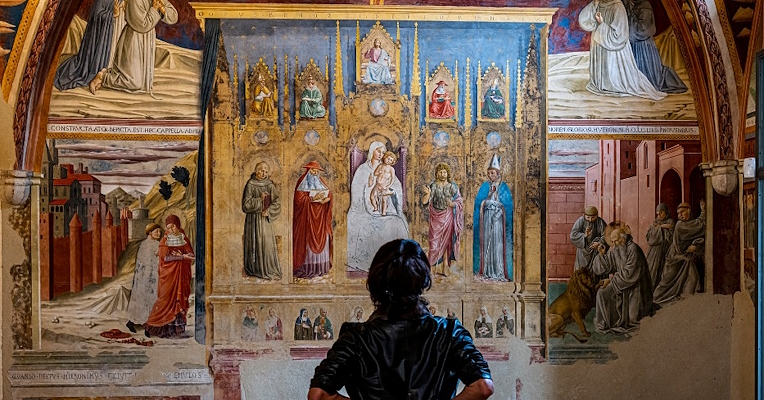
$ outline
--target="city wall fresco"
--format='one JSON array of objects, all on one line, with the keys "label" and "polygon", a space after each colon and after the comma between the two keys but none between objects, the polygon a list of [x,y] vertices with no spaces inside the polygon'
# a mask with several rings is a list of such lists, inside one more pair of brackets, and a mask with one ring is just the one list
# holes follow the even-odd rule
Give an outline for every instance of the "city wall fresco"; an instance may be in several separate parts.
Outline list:
[{"label": "city wall fresco", "polygon": [[[144,301],[148,320],[156,301],[142,290],[155,284],[138,285],[141,246],[166,238],[169,215],[175,215],[191,248],[196,248],[195,206],[201,195],[208,196],[207,220],[211,235],[210,350],[224,360],[231,348],[282,359],[319,359],[336,337],[343,322],[362,322],[374,311],[364,288],[370,258],[381,243],[406,236],[420,241],[432,260],[435,286],[427,295],[433,314],[461,320],[491,360],[506,360],[506,341],[515,336],[533,348],[533,360],[566,363],[581,359],[610,360],[609,344],[637,334],[632,325],[622,333],[596,327],[594,305],[577,318],[546,311],[566,290],[577,268],[570,230],[588,206],[595,205],[605,223],[614,223],[648,254],[647,234],[659,203],[666,203],[675,221],[678,205],[689,202],[692,220],[700,216],[698,169],[700,154],[692,89],[664,92],[653,86],[651,99],[628,91],[608,93],[590,91],[592,38],[578,23],[587,2],[567,3],[557,11],[538,9],[532,17],[516,18],[506,9],[506,21],[442,22],[423,12],[407,18],[374,18],[364,13],[333,18],[222,16],[209,137],[211,187],[206,194],[195,192],[198,135],[202,130],[198,96],[202,35],[190,4],[174,1],[146,5],[157,13],[155,33],[144,38],[156,58],[142,64],[127,55],[128,11],[118,2],[84,3],[64,40],[51,94],[45,174],[40,194],[41,272],[38,347],[44,349],[137,349],[153,358],[178,349],[191,364],[204,362],[204,347],[194,342],[193,288],[181,319],[164,324],[184,328],[171,338],[153,336],[132,313],[131,306]],[[689,88],[690,83],[681,52],[660,3],[653,2],[654,44],[661,63]],[[636,202],[623,194],[632,189],[650,194]],[[188,273],[186,286],[205,285]],[[151,238],[153,222],[160,226],[159,240]],[[172,260],[193,271],[193,260]],[[108,45],[93,39],[94,34],[112,38]],[[593,287],[610,275],[590,276]],[[98,21],[97,6],[108,12]],[[193,381],[207,384],[208,374]]]}]

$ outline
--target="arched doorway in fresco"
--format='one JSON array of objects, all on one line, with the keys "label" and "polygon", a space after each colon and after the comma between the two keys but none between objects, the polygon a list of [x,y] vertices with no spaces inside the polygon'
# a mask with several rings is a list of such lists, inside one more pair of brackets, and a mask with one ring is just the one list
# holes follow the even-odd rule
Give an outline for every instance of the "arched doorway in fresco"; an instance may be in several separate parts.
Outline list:
[{"label": "arched doorway in fresco", "polygon": [[669,169],[663,176],[660,181],[660,190],[659,201],[666,204],[670,211],[671,216],[676,220],[677,217],[676,212],[677,207],[682,201],[682,183],[681,178],[677,172],[673,169]]}]

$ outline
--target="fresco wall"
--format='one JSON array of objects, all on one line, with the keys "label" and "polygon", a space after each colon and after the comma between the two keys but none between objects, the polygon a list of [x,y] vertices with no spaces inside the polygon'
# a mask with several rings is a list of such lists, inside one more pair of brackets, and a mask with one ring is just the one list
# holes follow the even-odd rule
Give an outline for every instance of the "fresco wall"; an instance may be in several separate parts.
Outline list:
[{"label": "fresco wall", "polygon": [[[439,21],[437,12],[370,14],[365,11],[317,18],[285,7],[285,14],[208,14],[223,19],[209,136],[211,186],[207,194],[195,193],[198,136],[203,127],[197,103],[202,35],[191,5],[174,1],[150,6],[163,8],[152,39],[154,60],[141,64],[133,57],[116,56],[129,47],[125,34],[128,12],[119,2],[99,5],[109,13],[98,23],[98,1],[84,3],[63,40],[51,88],[45,175],[40,185],[40,245],[39,309],[33,309],[32,348],[61,355],[51,373],[40,374],[40,364],[50,369],[50,359],[19,357],[9,377],[19,395],[100,396],[99,384],[148,399],[159,384],[175,397],[210,398],[213,372],[218,397],[258,393],[258,383],[284,396],[268,379],[258,380],[277,362],[298,376],[324,355],[344,322],[362,322],[374,311],[365,289],[366,269],[376,246],[395,237],[411,237],[421,242],[434,264],[435,288],[427,294],[433,314],[460,319],[504,382],[500,393],[519,397],[523,384],[534,387],[557,367],[539,369],[527,362],[571,363],[582,360],[607,362],[610,373],[638,359],[665,332],[648,321],[678,320],[690,310],[733,307],[702,295],[664,309],[613,322],[624,331],[599,328],[594,304],[577,319],[552,306],[572,284],[576,252],[569,233],[588,205],[596,205],[605,223],[618,222],[645,254],[657,203],[666,202],[672,215],[682,201],[690,203],[690,220],[696,220],[706,188],[697,168],[701,160],[695,107],[684,55],[660,2],[650,3],[655,21],[654,43],[663,76],[675,76],[688,90],[630,81],[621,92],[592,81],[595,36],[581,26],[587,2],[565,2],[557,12],[536,9],[518,18],[510,8],[498,13],[476,12],[475,22]],[[152,243],[150,223],[161,224],[160,239],[166,235],[168,215],[176,215],[192,249],[202,238],[196,237],[194,208],[205,194],[211,253],[206,282],[196,279],[192,260],[178,260],[190,273],[177,275],[189,290],[182,329],[169,339],[146,333],[130,307],[142,302],[155,307],[139,283],[139,250]],[[210,287],[209,358],[192,336],[197,327],[192,286]],[[703,325],[722,335],[706,342],[718,344],[730,335],[718,318]],[[702,292],[708,281],[697,255],[692,256]],[[604,273],[586,278],[595,286],[614,278]],[[636,2],[624,9],[628,29],[637,10]],[[56,195],[56,180],[68,181],[67,197]],[[67,77],[80,79],[74,88],[56,87]],[[101,194],[91,197],[87,185],[100,184]],[[94,370],[92,363],[108,365],[108,375]],[[87,34],[96,25],[112,33]],[[717,350],[706,355],[714,360],[727,356]],[[500,252],[485,251],[500,242]],[[698,343],[714,335],[694,336]],[[725,383],[714,388],[725,396]],[[647,328],[634,330],[637,320]]]},{"label": "fresco wall", "polygon": [[[540,10],[537,23],[472,23],[387,20],[294,21],[286,20],[224,20],[213,101],[212,172],[213,263],[212,302],[214,309],[214,353],[223,358],[229,346],[257,352],[268,351],[278,358],[311,359],[322,357],[344,321],[364,321],[373,310],[365,292],[365,278],[375,250],[388,240],[411,237],[421,242],[433,261],[435,288],[428,295],[433,313],[464,321],[487,352],[514,336],[524,339],[542,357],[542,256],[526,249],[540,246],[543,235],[541,208],[545,194],[543,177],[545,16]],[[497,349],[493,357],[504,358],[507,354]]]},{"label": "fresco wall", "polygon": [[[566,137],[618,134],[643,135],[682,135],[688,137],[698,135],[697,116],[690,81],[691,77],[685,63],[684,49],[670,23],[661,2],[644,0],[622,3],[605,1],[601,8],[614,33],[610,36],[597,26],[592,3],[579,0],[561,3],[550,30],[549,81],[549,114],[550,134],[554,136],[562,135]],[[602,68],[620,72],[609,73]]]},{"label": "fresco wall", "polygon": [[[33,230],[39,235],[34,298],[39,299],[32,308],[33,334],[29,343],[16,341],[16,347],[66,354],[39,372],[38,358],[20,358],[9,378],[20,396],[30,386],[56,387],[114,385],[118,387],[169,385],[168,393],[178,397],[209,398],[212,378],[205,366],[204,345],[197,342],[194,286],[204,287],[204,281],[196,282],[195,266],[198,139],[202,125],[199,108],[199,74],[203,36],[189,4],[184,1],[146,2],[84,1],[61,40],[60,54],[52,68],[46,144],[42,159],[37,210],[32,218],[40,218]],[[142,377],[140,372],[154,360],[164,359],[172,353],[171,362]],[[157,392],[134,390],[133,396],[151,396]],[[99,365],[110,365],[108,372]]]}]

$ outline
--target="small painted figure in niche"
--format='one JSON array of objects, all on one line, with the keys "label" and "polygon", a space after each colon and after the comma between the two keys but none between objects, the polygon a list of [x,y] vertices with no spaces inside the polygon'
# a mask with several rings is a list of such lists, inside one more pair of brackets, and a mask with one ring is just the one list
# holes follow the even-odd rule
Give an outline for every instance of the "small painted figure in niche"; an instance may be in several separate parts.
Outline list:
[{"label": "small painted figure in niche", "polygon": [[247,275],[269,280],[281,280],[282,274],[279,266],[275,235],[272,224],[281,212],[281,206],[279,196],[274,184],[269,178],[269,166],[264,162],[259,162],[255,167],[255,171],[251,176],[245,187],[242,202],[242,211],[246,213],[244,232],[244,270]]},{"label": "small painted figure in niche", "polygon": [[268,312],[268,318],[266,319],[265,328],[266,328],[265,337],[266,340],[283,340],[283,327],[281,319],[277,316],[274,309],[270,308]]},{"label": "small painted figure in niche", "polygon": [[455,311],[450,308],[447,308],[447,312],[446,319],[453,319],[459,322],[458,318],[456,315]]},{"label": "small painted figure in niche", "polygon": [[599,217],[597,208],[593,206],[587,206],[584,211],[584,215],[578,218],[571,228],[570,239],[571,243],[576,247],[576,258],[574,266],[574,270],[588,267],[592,260],[600,243],[605,243],[604,237],[606,225],[605,221]]},{"label": "small painted figure in niche", "polygon": [[158,251],[159,261],[158,274],[159,278],[158,285],[157,299],[145,324],[145,336],[150,337],[172,338],[179,337],[184,333],[186,325],[186,315],[189,309],[189,298],[191,291],[191,265],[194,261],[194,254],[193,249],[181,226],[179,217],[175,215],[169,215],[166,219],[166,233],[160,242]]},{"label": "small painted figure in niche", "polygon": [[431,304],[428,307],[428,309],[431,315],[436,316],[437,314],[437,308],[435,305]]},{"label": "small painted figure in niche", "polygon": [[464,225],[464,203],[457,184],[451,180],[450,167],[444,163],[439,163],[435,169],[435,180],[423,188],[422,203],[428,206],[429,220],[428,238],[429,242],[428,258],[433,266],[432,273],[448,276],[450,272],[451,264],[459,258],[460,252],[460,240]]},{"label": "small painted figure in niche", "polygon": [[331,267],[331,260],[333,244],[332,217],[333,195],[319,173],[324,171],[318,162],[312,161],[302,167],[307,171],[298,179],[294,197],[293,238],[293,277],[308,279],[328,274]]},{"label": "small painted figure in niche", "polygon": [[90,83],[89,88],[93,94],[102,87],[130,93],[148,93],[152,95],[156,52],[156,34],[155,27],[160,22],[170,25],[178,23],[178,13],[169,0],[133,0],[126,2],[125,15],[126,25],[123,29],[116,46],[113,64],[107,69],[102,69]]},{"label": "small painted figure in niche", "polygon": [[702,262],[705,242],[706,210],[705,201],[700,202],[701,213],[696,219],[690,220],[691,207],[689,203],[681,203],[677,210],[678,220],[675,225],[672,243],[667,253],[660,282],[653,292],[653,301],[659,305],[664,305],[681,298],[693,294],[700,289],[699,273],[697,263]]},{"label": "small painted figure in niche", "polygon": [[480,315],[476,318],[475,323],[475,338],[493,338],[493,325],[492,320],[490,316],[487,311],[486,307],[480,307]]},{"label": "small painted figure in niche", "polygon": [[498,78],[495,78],[490,88],[486,92],[481,110],[481,114],[483,118],[497,119],[502,118],[505,114],[505,104],[502,92],[501,91],[498,86]]},{"label": "small painted figure in niche", "polygon": [[395,171],[393,166],[397,160],[397,156],[393,153],[389,151],[384,154],[382,163],[378,165],[373,174],[369,176],[369,187],[372,187],[369,199],[374,212],[379,212],[381,216],[386,216],[389,203],[393,202],[393,207],[399,207],[394,203],[396,199],[394,196],[395,192],[392,187],[395,179]]},{"label": "small painted figure in niche", "polygon": [[664,93],[684,93],[689,89],[672,68],[664,65],[653,37],[656,32],[655,18],[652,7],[648,0],[627,0],[623,2],[629,18],[629,39],[636,63],[638,68],[648,79],[657,90]]},{"label": "small painted figure in niche", "polygon": [[268,88],[264,77],[262,74],[258,74],[257,81],[254,91],[254,99],[252,105],[252,110],[255,115],[267,117],[273,116],[276,109],[272,90]]},{"label": "small painted figure in niche", "polygon": [[362,307],[358,306],[356,306],[353,310],[349,320],[348,322],[355,323],[360,323],[364,322],[363,313],[364,311]]},{"label": "small painted figure in niche", "polygon": [[301,308],[300,313],[295,322],[294,333],[294,340],[313,340],[312,328],[312,324],[310,319],[306,308]]},{"label": "small painted figure in niche", "polygon": [[665,203],[661,203],[656,206],[656,217],[654,221],[648,229],[646,236],[648,247],[647,260],[653,291],[661,279],[662,272],[666,257],[666,254],[672,242],[674,226],[674,221],[670,216],[668,207]]},{"label": "small painted figure in niche", "polygon": [[54,81],[54,86],[59,90],[67,90],[89,85],[100,71],[108,67],[110,54],[115,43],[112,43],[112,33],[114,29],[114,14],[115,4],[114,0],[95,0],[92,5],[86,26],[82,36],[77,54],[68,58],[59,64],[56,70]]},{"label": "small painted figure in niche", "polygon": [[147,237],[139,246],[136,258],[132,284],[129,302],[127,310],[128,318],[126,326],[131,332],[136,333],[135,324],[142,324],[147,320],[153,306],[157,299],[158,273],[159,260],[158,255],[160,240],[162,237],[162,230],[160,225],[155,223],[151,223],[144,229]]},{"label": "small painted figure in niche", "polygon": [[327,312],[324,308],[320,308],[319,315],[315,318],[313,326],[314,340],[329,340],[333,339],[333,328],[331,322],[327,316]]},{"label": "small painted figure in niche", "polygon": [[514,320],[512,316],[509,312],[509,308],[505,305],[502,309],[502,314],[497,321],[496,326],[496,338],[508,337],[514,334]]},{"label": "small painted figure in niche", "polygon": [[381,48],[381,40],[377,38],[374,40],[373,47],[366,51],[363,55],[364,59],[368,60],[365,73],[361,81],[366,84],[393,84],[394,80],[390,71],[391,63],[390,56],[385,49]]},{"label": "small painted figure in niche", "polygon": [[403,209],[402,185],[397,176],[393,174],[393,183],[391,187],[395,194],[387,197],[395,207],[388,207],[386,215],[382,216],[378,211],[374,211],[370,201],[372,189],[368,184],[369,180],[374,178],[373,173],[381,163],[387,149],[383,142],[375,141],[370,144],[366,161],[359,165],[352,178],[351,189],[351,204],[347,215],[348,239],[348,271],[354,271],[368,272],[373,256],[380,247],[391,240],[408,237],[408,224]]},{"label": "small painted figure in niche", "polygon": [[241,336],[242,340],[251,341],[259,341],[264,339],[264,334],[260,328],[259,323],[257,316],[255,312],[251,307],[247,307],[244,313],[244,317],[242,321],[242,327]]},{"label": "small painted figure in niche", "polygon": [[593,259],[592,268],[594,274],[609,276],[597,285],[601,286],[596,295],[596,303],[595,326],[597,331],[601,333],[614,333],[618,334],[627,333],[636,329],[640,320],[651,314],[653,300],[651,283],[646,259],[641,249],[633,240],[632,236],[624,232],[623,228],[614,228],[610,234],[612,246],[606,253],[606,246],[602,245],[598,247],[599,254]]},{"label": "small painted figure in niche", "polygon": [[475,276],[482,280],[495,281],[511,281],[513,274],[513,199],[508,186],[501,179],[501,170],[500,161],[497,155],[493,154],[487,170],[488,180],[481,185],[476,196],[474,211],[474,226],[475,238],[473,242],[473,271]]},{"label": "small painted figure in niche", "polygon": [[308,82],[301,94],[300,109],[300,118],[311,119],[322,118],[326,115],[326,109],[323,104],[323,96],[319,88],[315,84],[315,80],[312,75],[308,77]]},{"label": "small painted figure in niche", "polygon": [[592,0],[579,14],[578,22],[582,29],[591,33],[590,52],[589,81],[585,89],[595,94],[620,97],[631,95],[658,101],[666,97],[665,93],[659,92],[638,68],[629,44],[629,20],[622,0]]},{"label": "small painted figure in niche", "polygon": [[431,102],[429,106],[429,118],[445,119],[449,119],[453,118],[455,114],[453,105],[452,104],[452,100],[446,88],[447,84],[441,80],[436,84],[437,86],[433,91],[431,95]]}]

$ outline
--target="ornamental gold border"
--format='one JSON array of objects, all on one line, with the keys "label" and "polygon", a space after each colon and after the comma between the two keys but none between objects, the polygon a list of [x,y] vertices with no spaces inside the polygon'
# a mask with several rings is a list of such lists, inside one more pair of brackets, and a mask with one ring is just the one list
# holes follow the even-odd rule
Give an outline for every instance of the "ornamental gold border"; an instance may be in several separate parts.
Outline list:
[{"label": "ornamental gold border", "polygon": [[291,5],[267,3],[259,4],[241,4],[198,2],[189,2],[196,11],[195,15],[199,19],[228,19],[305,20],[361,20],[439,22],[477,22],[496,23],[517,22],[550,24],[557,8],[535,8],[525,7],[509,8],[487,7],[402,6],[337,5]]},{"label": "ornamental gold border", "polygon": [[2,87],[2,95],[5,100],[8,101],[14,80],[21,58],[22,51],[39,2],[39,0],[29,0],[26,5],[22,14],[22,18],[16,29],[16,33],[9,57],[8,62],[5,67],[0,86]]},{"label": "ornamental gold border", "polygon": [[697,141],[701,140],[700,135],[660,134],[649,135],[627,134],[555,134],[547,133],[547,140],[678,140]]},{"label": "ornamental gold border", "polygon": [[199,135],[170,135],[148,134],[115,134],[113,135],[101,133],[80,133],[76,132],[56,133],[47,132],[46,139],[69,139],[92,140],[104,140],[127,141],[199,141]]},{"label": "ornamental gold border", "polygon": [[[742,82],[743,68],[741,64],[740,55],[738,52],[736,43],[727,12],[726,5],[724,0],[714,0],[714,5],[715,5],[719,20],[718,22],[726,42],[726,46],[732,66],[733,73],[736,82]],[[749,46],[753,42],[752,37],[749,36]],[[748,29],[751,30],[753,26],[749,26]]]}]

